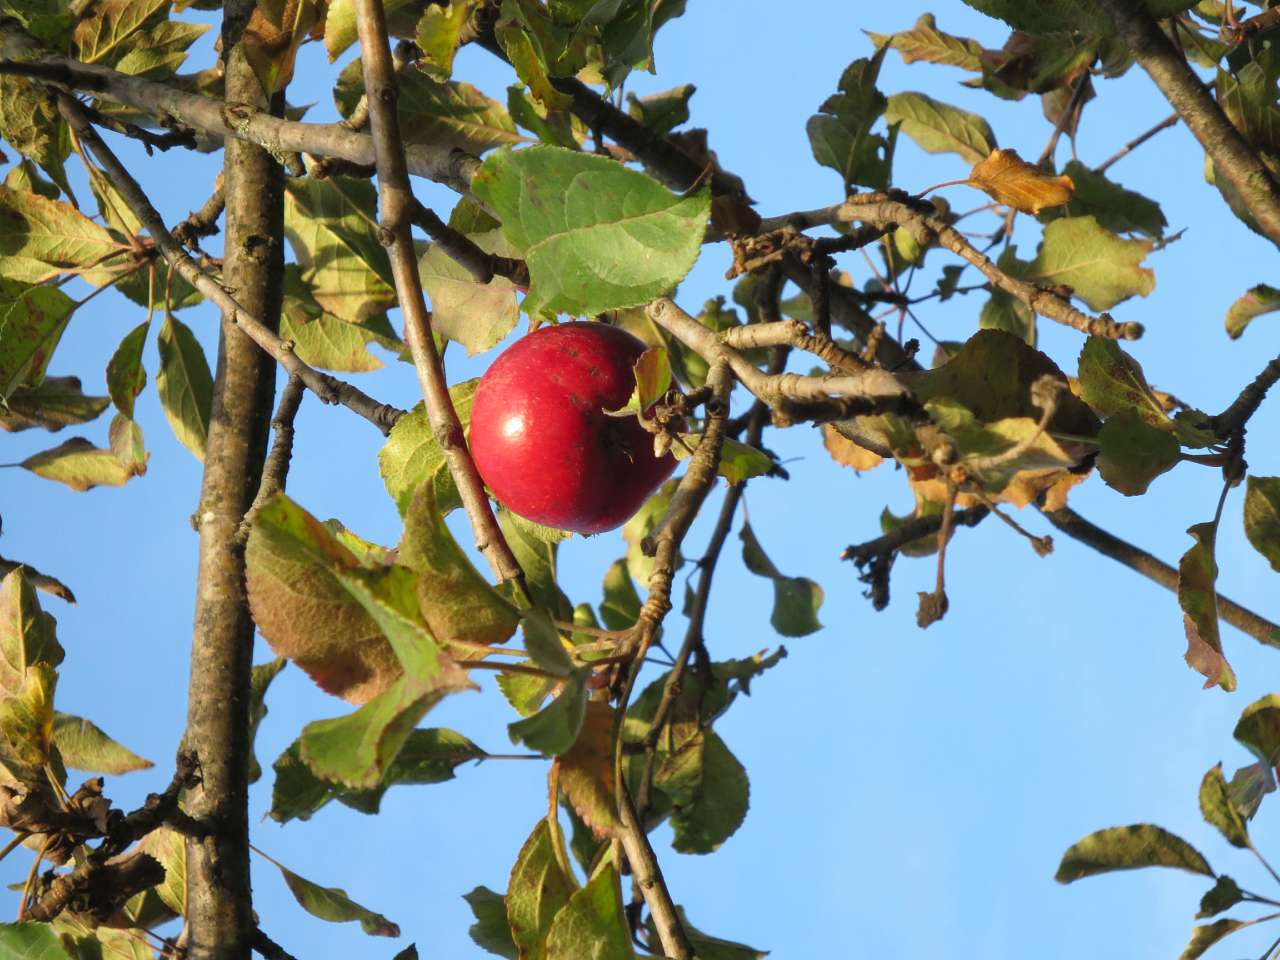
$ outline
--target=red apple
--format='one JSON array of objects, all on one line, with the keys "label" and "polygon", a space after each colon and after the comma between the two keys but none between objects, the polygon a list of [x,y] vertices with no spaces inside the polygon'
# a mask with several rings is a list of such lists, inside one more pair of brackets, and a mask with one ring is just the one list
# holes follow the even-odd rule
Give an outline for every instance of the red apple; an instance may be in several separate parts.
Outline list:
[{"label": "red apple", "polygon": [[632,416],[610,417],[604,412],[625,406],[635,386],[633,366],[647,345],[622,329],[595,322],[574,322],[544,327],[516,342],[496,359],[479,381],[470,419],[470,449],[480,474],[496,499],[515,514],[543,525],[587,534],[613,529],[628,519],[673,471],[677,462],[671,455],[654,456],[653,437]]}]

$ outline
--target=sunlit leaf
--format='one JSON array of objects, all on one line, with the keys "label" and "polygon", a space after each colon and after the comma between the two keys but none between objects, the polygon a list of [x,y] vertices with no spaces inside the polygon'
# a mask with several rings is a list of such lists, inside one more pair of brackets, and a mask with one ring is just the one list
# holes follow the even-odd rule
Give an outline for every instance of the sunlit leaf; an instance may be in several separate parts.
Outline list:
[{"label": "sunlit leaf", "polygon": [[91,283],[99,284],[110,279],[110,274],[101,264],[106,259],[127,249],[104,228],[92,221],[70,204],[0,186],[0,276],[33,283],[70,271],[78,272]]},{"label": "sunlit leaf", "polygon": [[373,936],[400,937],[400,929],[397,924],[351,900],[343,889],[323,887],[292,872],[282,865],[273,861],[297,902],[310,914],[320,919],[336,923],[358,921],[366,934]]},{"label": "sunlit leaf", "polygon": [[18,923],[0,923],[0,948],[6,956],[18,960],[73,960],[56,934],[48,923],[22,922]]},{"label": "sunlit leaf", "polygon": [[1199,793],[1199,802],[1202,814],[1207,822],[1216,828],[1233,846],[1244,848],[1250,845],[1246,824],[1244,820],[1231,802],[1227,784],[1223,775],[1221,762],[1210,769],[1203,778]]},{"label": "sunlit leaf", "polygon": [[1074,193],[1064,208],[1044,210],[1040,218],[1094,216],[1103,228],[1118,233],[1141,233],[1154,238],[1163,236],[1167,221],[1159,205],[1149,198],[1123,187],[1078,161],[1073,159],[1066,164],[1063,171],[1073,184]]},{"label": "sunlit leaf", "polygon": [[547,819],[539,821],[521,849],[512,870],[505,902],[511,936],[522,958],[537,960],[547,957],[546,940],[553,921],[578,887],[576,882],[560,865],[554,849],[554,841]]},{"label": "sunlit leaf", "polygon": [[1139,264],[1153,248],[1151,240],[1122,238],[1102,227],[1093,215],[1052,220],[1045,228],[1043,240],[1035,260],[1025,265],[1001,260],[1001,264],[1025,279],[1067,286],[1093,310],[1104,311],[1135,295],[1147,296],[1155,287],[1154,271]]},{"label": "sunlit leaf", "polygon": [[993,151],[972,167],[968,182],[986,193],[998,202],[1023,212],[1035,214],[1048,207],[1063,206],[1073,197],[1074,185],[1070,176],[1054,176],[1046,173],[1040,168],[1023,160],[1014,149],[1001,149]]},{"label": "sunlit leaf", "polygon": [[203,461],[212,408],[213,380],[203,349],[190,328],[170,314],[162,325],[158,339],[160,365],[156,385],[164,413],[176,437],[198,459]]},{"label": "sunlit leaf", "polygon": [[616,866],[611,862],[605,862],[585,886],[573,894],[566,905],[556,916],[547,935],[545,960],[634,960],[636,955],[631,945],[630,931],[622,905],[620,882]]},{"label": "sunlit leaf", "polygon": [[116,775],[151,768],[154,763],[137,755],[114,740],[89,720],[56,711],[54,715],[53,737],[63,763],[70,768]]},{"label": "sunlit leaf", "polygon": [[95,447],[89,439],[73,437],[54,448],[34,454],[21,461],[20,466],[43,478],[62,483],[74,490],[83,492],[97,486],[122,486],[131,478],[142,472],[137,464],[123,462],[112,450]]},{"label": "sunlit leaf", "polygon": [[1060,883],[1070,883],[1080,878],[1113,871],[1155,866],[1180,869],[1212,877],[1214,873],[1200,853],[1183,839],[1155,825],[1139,824],[1130,826],[1109,828],[1090,834],[1072,846],[1064,855],[1055,878]]},{"label": "sunlit leaf", "polygon": [[[426,481],[433,482],[438,508],[445,513],[461,504],[457,489],[445,464],[445,457],[422,405],[418,404],[405,416],[399,419],[379,453],[379,467],[385,486],[402,516],[406,513],[418,488]],[[478,380],[472,379],[450,387],[451,400],[465,431],[469,422],[471,408]]]},{"label": "sunlit leaf", "polygon": [[1268,768],[1280,765],[1280,694],[1270,694],[1255,701],[1245,708],[1233,732],[1234,738],[1248,749]]},{"label": "sunlit leaf", "polygon": [[884,115],[888,124],[901,124],[901,130],[923,149],[931,153],[955,152],[970,164],[979,164],[996,150],[996,138],[988,122],[982,117],[936,100],[926,94],[915,92],[905,92],[889,96]]},{"label": "sunlit leaf", "polygon": [[[424,289],[430,299],[433,313],[433,329],[443,336],[462,345],[470,356],[491,349],[512,331],[519,317],[515,285],[505,277],[495,276],[487,283],[480,283],[437,244],[432,244],[420,261],[419,268]],[[498,228],[469,236],[484,252],[511,257],[515,252]]]},{"label": "sunlit leaf", "polygon": [[934,14],[924,12],[911,29],[899,31],[893,34],[879,34],[868,31],[868,36],[877,47],[887,46],[898,51],[901,55],[904,63],[909,64],[918,61],[955,66],[977,72],[982,71],[984,47],[975,40],[949,35],[938,30]]},{"label": "sunlit leaf", "polygon": [[40,386],[49,362],[75,307],[74,301],[59,289],[45,286],[34,287],[0,278],[0,404],[4,403],[21,386]]},{"label": "sunlit leaf", "polygon": [[119,411],[127,417],[133,418],[135,400],[145,386],[147,377],[142,361],[143,350],[150,323],[149,317],[128,333],[122,340],[107,365],[106,374],[108,393]]},{"label": "sunlit leaf", "polygon": [[603,839],[611,834],[618,824],[614,771],[614,738],[615,712],[607,703],[589,700],[582,729],[573,747],[554,761],[558,767],[560,785],[570,805],[597,839]]},{"label": "sunlit leaf", "polygon": [[1100,449],[1097,465],[1102,478],[1111,487],[1128,496],[1143,494],[1154,479],[1177,465],[1181,457],[1181,448],[1173,434],[1151,426],[1130,410],[1125,410],[1105,422],[1098,435]]},{"label": "sunlit leaf", "polygon": [[1228,335],[1233,339],[1238,338],[1252,321],[1259,316],[1280,310],[1280,290],[1265,284],[1257,284],[1233,302],[1226,315],[1225,324]]},{"label": "sunlit leaf", "polygon": [[492,206],[502,218],[504,235],[523,253],[530,269],[531,285],[523,306],[532,315],[546,311],[581,315],[642,304],[671,290],[688,273],[699,253],[709,211],[710,192],[705,189],[684,197],[672,193],[649,177],[606,158],[543,145],[516,152],[502,150],[490,156],[471,184],[478,197]]},{"label": "sunlit leaf", "polygon": [[607,568],[603,581],[603,597],[600,607],[601,618],[610,630],[620,630],[629,628],[637,622],[640,612],[642,603],[625,560],[617,560]]},{"label": "sunlit leaf", "polygon": [[678,852],[703,854],[713,852],[739,828],[746,816],[749,800],[749,785],[746,770],[719,737],[714,732],[707,732],[704,744],[701,781],[694,801],[686,806],[679,806],[672,812],[671,823],[674,832],[673,846]]},{"label": "sunlit leaf", "polygon": [[512,744],[522,744],[547,756],[563,754],[572,747],[578,736],[584,722],[588,694],[585,685],[588,673],[587,669],[577,668],[563,683],[563,687],[554,700],[535,714],[507,725]]},{"label": "sunlit leaf", "polygon": [[491,953],[512,960],[517,960],[517,951],[507,919],[507,913],[504,896],[484,886],[479,886],[464,896],[477,921],[469,929],[470,936],[476,944]]},{"label": "sunlit leaf", "polygon": [[1280,572],[1280,477],[1266,477],[1248,476],[1244,508],[1244,529],[1249,542],[1268,560],[1275,571]]}]

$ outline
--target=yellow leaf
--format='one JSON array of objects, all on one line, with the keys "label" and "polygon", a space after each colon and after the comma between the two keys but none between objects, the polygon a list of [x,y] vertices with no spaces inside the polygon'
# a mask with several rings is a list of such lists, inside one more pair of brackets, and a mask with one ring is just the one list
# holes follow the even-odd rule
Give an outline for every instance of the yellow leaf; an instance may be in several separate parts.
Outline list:
[{"label": "yellow leaf", "polygon": [[883,462],[883,458],[874,452],[867,450],[841,434],[832,425],[824,423],[821,428],[822,430],[824,446],[835,461],[844,466],[850,467],[859,472],[869,471]]},{"label": "yellow leaf", "polygon": [[972,168],[968,183],[982,190],[999,202],[1026,213],[1036,214],[1046,207],[1060,206],[1070,201],[1074,192],[1074,184],[1069,176],[1052,176],[1024,160],[1013,149],[997,149]]}]

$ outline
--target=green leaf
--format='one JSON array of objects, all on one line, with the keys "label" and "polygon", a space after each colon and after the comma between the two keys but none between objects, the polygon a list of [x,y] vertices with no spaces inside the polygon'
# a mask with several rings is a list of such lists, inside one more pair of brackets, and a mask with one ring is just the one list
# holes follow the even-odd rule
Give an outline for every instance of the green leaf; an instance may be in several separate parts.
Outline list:
[{"label": "green leaf", "polygon": [[843,71],[838,86],[838,92],[823,102],[818,113],[809,118],[806,128],[813,156],[818,163],[839,172],[845,187],[857,184],[881,190],[888,187],[895,132],[887,138],[871,132],[871,128],[885,112],[887,100],[875,85],[884,56],[881,49],[873,57],[855,60]]},{"label": "green leaf", "polygon": [[385,315],[370,318],[360,323],[344,320],[326,312],[316,301],[296,265],[286,265],[279,334],[293,344],[295,353],[308,365],[340,372],[365,372],[381,369],[384,363],[368,351],[368,343],[375,342],[397,353],[404,346],[395,336],[388,337],[376,329],[378,324],[385,322]]},{"label": "green leaf", "polygon": [[[511,117],[503,106],[469,83],[437,80],[417,69],[408,68],[399,72],[399,115],[402,133],[407,144],[424,143],[454,148],[478,155],[497,146],[523,142],[526,138],[517,133]],[[344,117],[351,114],[364,93],[362,61],[358,58],[348,64],[341,73],[334,91],[336,105]]]},{"label": "green leaf", "polygon": [[1088,835],[1071,847],[1064,855],[1055,878],[1060,883],[1066,884],[1085,877],[1107,872],[1156,866],[1180,869],[1210,877],[1215,875],[1201,854],[1183,839],[1155,825],[1139,824],[1130,826],[1108,828]]},{"label": "green leaf", "polygon": [[557,858],[552,834],[547,821],[544,817],[537,824],[521,849],[511,873],[506,900],[506,909],[511,937],[521,956],[530,960],[543,960],[546,956],[546,938],[555,917],[569,901],[578,886],[573,878],[565,873]]},{"label": "green leaf", "polygon": [[976,164],[987,158],[997,146],[996,138],[988,122],[982,117],[936,100],[922,93],[906,92],[889,96],[884,115],[887,123],[901,125],[901,130],[927,152],[934,153],[950,152],[958,154],[970,165]]},{"label": "green leaf", "polygon": [[514,121],[520,126],[536,134],[541,141],[570,149],[579,149],[585,135],[582,122],[565,109],[549,109],[542,104],[534,101],[522,85],[513,85],[508,88],[507,108]]},{"label": "green leaf", "polygon": [[73,960],[49,924],[43,923],[27,922],[23,923],[0,923],[0,949],[6,957],[15,960]]},{"label": "green leaf", "polygon": [[801,577],[789,577],[780,573],[762,549],[749,524],[744,522],[739,535],[743,543],[743,558],[748,570],[755,574],[772,580],[774,584],[774,605],[770,623],[780,635],[793,637],[804,636],[823,628],[816,616],[824,598],[822,588],[814,581]]},{"label": "green leaf", "polygon": [[689,101],[696,89],[693,84],[686,84],[639,98],[633,93],[627,93],[627,113],[658,136],[665,136],[677,127],[687,122],[690,116]]},{"label": "green leaf", "polygon": [[1168,223],[1159,205],[1149,198],[1123,187],[1074,159],[1066,164],[1062,172],[1070,177],[1074,186],[1072,198],[1065,206],[1047,209],[1039,215],[1042,222],[1065,217],[1093,216],[1104,229],[1117,233],[1140,233],[1153,238],[1161,238]]},{"label": "green leaf", "polygon": [[90,283],[97,285],[110,280],[110,272],[100,265],[106,258],[126,252],[128,248],[70,204],[0,186],[0,275],[16,280],[35,283],[75,270]]},{"label": "green leaf", "polygon": [[665,347],[647,347],[633,365],[633,373],[636,385],[625,405],[618,409],[604,411],[611,416],[624,416],[639,415],[646,411],[655,403],[664,397],[671,385],[672,379],[671,367]]},{"label": "green leaf", "polygon": [[288,663],[285,659],[278,657],[272,660],[252,667],[249,703],[250,719],[249,737],[250,741],[249,762],[249,783],[255,783],[261,776],[261,768],[256,756],[255,745],[258,728],[268,712],[265,700],[266,693],[271,684]]},{"label": "green leaf", "polygon": [[351,900],[343,889],[337,888],[326,888],[300,876],[275,861],[270,861],[278,868],[295,899],[310,914],[320,919],[336,923],[358,921],[366,934],[373,936],[400,937],[400,930],[397,924]]},{"label": "green leaf", "polygon": [[[666,513],[679,482],[677,477],[665,482],[622,527],[622,535],[627,545],[626,562],[631,575],[642,583],[647,583],[653,571],[654,558],[645,554],[641,545]],[[683,558],[678,555],[674,569],[679,569],[683,564]]]},{"label": "green leaf", "polygon": [[141,427],[134,421],[117,412],[111,421],[108,434],[110,450],[117,460],[124,465],[130,475],[141,475],[145,474],[150,454],[146,450]]},{"label": "green leaf", "polygon": [[455,0],[443,5],[427,5],[416,27],[415,38],[422,53],[417,62],[420,69],[439,81],[447,81],[451,76],[455,54],[462,41],[462,33],[475,9],[481,5],[482,0]]},{"label": "green leaf", "polygon": [[1092,336],[1087,339],[1079,357],[1079,378],[1081,398],[1104,417],[1111,417],[1127,412],[1135,415],[1150,426],[1171,431],[1173,423],[1145,379],[1141,366],[1114,341],[1106,338]]},{"label": "green leaf", "polygon": [[53,738],[65,767],[79,770],[98,772],[116,775],[151,768],[154,763],[137,755],[111,738],[89,720],[56,711],[53,717]]},{"label": "green leaf", "polygon": [[499,645],[511,637],[519,619],[515,608],[495,590],[475,568],[453,538],[436,503],[432,484],[424,483],[418,489],[405,516],[405,529],[397,554],[397,561],[417,573],[414,591],[422,617],[434,638],[446,646],[455,641],[472,644]]},{"label": "green leaf", "polygon": [[[444,455],[422,404],[418,404],[397,422],[379,453],[379,465],[384,484],[402,516],[406,513],[418,488],[426,481],[432,481],[438,508],[446,513],[460,505],[461,501],[446,465]],[[478,378],[454,385],[449,391],[452,403],[465,431],[468,425]]]},{"label": "green leaf", "polygon": [[141,472],[136,465],[122,462],[113,451],[96,447],[86,438],[73,437],[56,447],[30,456],[21,462],[20,466],[46,479],[62,483],[76,491],[83,492],[97,486],[122,486],[132,477]]},{"label": "green leaf", "polygon": [[143,350],[150,323],[149,317],[128,333],[122,340],[107,365],[106,374],[108,393],[119,411],[127,417],[133,418],[135,399],[146,385],[147,375],[142,363]]},{"label": "green leaf", "polygon": [[1188,945],[1180,956],[1179,960],[1194,960],[1204,954],[1208,949],[1231,933],[1242,927],[1250,925],[1249,921],[1242,921],[1230,918],[1223,918],[1211,924],[1194,927],[1192,938]]},{"label": "green leaf", "polygon": [[393,786],[435,784],[454,779],[456,769],[460,764],[485,758],[486,752],[460,734],[444,728],[410,730],[395,757],[386,767],[378,784],[372,788],[354,789],[317,777],[302,759],[300,741],[296,741],[272,764],[276,775],[273,789],[270,816],[281,824],[293,819],[306,820],[333,799],[362,813],[377,814],[383,794]]},{"label": "green leaf", "polygon": [[330,314],[349,322],[360,322],[375,317],[396,304],[395,291],[387,253],[377,239],[377,204],[375,188],[369,181],[343,177],[323,178],[290,178],[286,183],[285,230],[302,270],[302,277],[319,305]]},{"label": "green leaf", "polygon": [[64,193],[71,194],[63,163],[71,151],[69,129],[59,115],[52,92],[25,78],[2,74],[0,78],[0,136],[24,156],[38,164]]},{"label": "green leaf", "polygon": [[600,608],[600,615],[607,628],[611,630],[621,630],[631,628],[638,620],[642,604],[630,573],[626,559],[620,559],[611,564],[606,571],[603,582],[603,598]]},{"label": "green leaf", "polygon": [[634,960],[635,953],[631,945],[630,929],[622,905],[620,881],[616,866],[610,861],[606,861],[584,887],[574,893],[552,922],[546,941],[546,960]]},{"label": "green leaf", "polygon": [[1199,912],[1195,915],[1197,919],[1208,918],[1229,908],[1242,901],[1243,897],[1240,888],[1231,877],[1224,875],[1218,877],[1214,886],[1201,899]]},{"label": "green leaf", "polygon": [[1255,763],[1236,770],[1228,785],[1228,789],[1233,805],[1242,817],[1250,820],[1256,813],[1264,797],[1277,789],[1271,766],[1260,763]]},{"label": "green leaf", "polygon": [[1206,822],[1213,826],[1234,846],[1243,848],[1251,846],[1245,822],[1231,802],[1220,762],[1210,769],[1203,778],[1199,793],[1200,808]]},{"label": "green leaf", "polygon": [[156,383],[163,411],[177,439],[198,459],[203,461],[212,407],[213,379],[202,348],[191,329],[171,315],[167,315],[158,337],[160,365]]},{"label": "green leaf", "polygon": [[1233,339],[1238,338],[1252,321],[1259,316],[1280,310],[1280,290],[1265,284],[1259,284],[1252,287],[1235,301],[1227,311],[1225,324],[1228,335]]},{"label": "green leaf", "polygon": [[1215,558],[1216,522],[1195,524],[1187,531],[1197,542],[1182,557],[1179,564],[1178,599],[1184,614],[1184,625],[1188,641],[1187,664],[1206,677],[1205,688],[1216,684],[1229,692],[1236,688],[1235,674],[1223,655],[1218,619],[1218,604],[1215,584],[1218,572]]},{"label": "green leaf", "polygon": [[1110,486],[1127,496],[1142,495],[1155,478],[1176,466],[1181,459],[1181,448],[1173,434],[1149,425],[1130,410],[1125,410],[1105,422],[1098,435],[1100,451],[1097,463],[1102,478]]},{"label": "green leaf", "polygon": [[1246,536],[1254,548],[1268,560],[1275,571],[1280,572],[1280,477],[1266,477],[1248,476],[1244,508],[1244,525]]},{"label": "green leaf", "polygon": [[21,386],[40,386],[49,362],[75,307],[74,301],[59,289],[46,286],[35,287],[0,279],[0,404],[4,403]]},{"label": "green leaf", "polygon": [[582,730],[572,748],[555,759],[563,799],[597,841],[602,841],[613,835],[619,826],[614,762],[616,750],[615,730],[616,712],[608,703],[593,700],[588,702]]},{"label": "green leaf", "polygon": [[7,783],[16,782],[28,790],[44,791],[47,786],[46,767],[53,759],[53,704],[57,675],[53,666],[45,662],[29,664],[19,682],[0,703],[0,766],[8,774]]},{"label": "green leaf", "polygon": [[978,325],[980,329],[995,329],[1004,331],[1020,338],[1034,348],[1036,340],[1036,317],[1034,312],[1024,303],[1002,290],[995,289],[981,309]]},{"label": "green leaf", "polygon": [[479,886],[464,896],[477,920],[469,929],[470,936],[476,944],[489,952],[510,960],[517,960],[517,951],[507,920],[507,913],[504,896],[484,886]]},{"label": "green leaf", "polygon": [[110,403],[109,397],[85,396],[78,377],[45,377],[38,387],[18,387],[8,398],[8,409],[0,408],[0,428],[8,432],[16,432],[34,427],[41,427],[51,432],[59,432],[65,425],[85,423],[97,418]]},{"label": "green leaf", "polygon": [[504,149],[490,156],[472,182],[475,193],[502,217],[504,234],[526,258],[532,281],[523,306],[527,313],[558,312],[581,315],[643,304],[669,291],[685,276],[699,255],[711,205],[707,188],[681,198],[649,177],[603,157],[542,145],[516,152]]},{"label": "green leaf", "polygon": [[27,577],[24,568],[17,568],[8,573],[0,583],[0,691],[11,694],[19,690],[28,667],[41,663],[56,666],[62,662],[65,653],[55,637],[56,622],[52,616],[41,610],[35,588]]},{"label": "green leaf", "polygon": [[527,588],[535,605],[553,614],[556,619],[569,619],[572,614],[572,604],[558,585],[556,560],[559,542],[539,535],[538,531],[547,530],[522,520],[504,509],[498,509],[497,516],[499,525],[525,576]]},{"label": "green leaf", "polygon": [[114,64],[121,54],[121,49],[137,32],[150,25],[149,21],[157,14],[163,19],[168,9],[168,0],[101,0],[88,9],[88,14],[76,24],[72,39],[77,58],[87,63]]},{"label": "green leaf", "polygon": [[976,72],[982,72],[984,48],[975,40],[953,36],[939,31],[933,13],[923,13],[911,29],[886,35],[868,32],[868,36],[877,47],[889,47],[898,51],[906,65],[918,61],[959,67]]},{"label": "green leaf", "polygon": [[1280,765],[1280,694],[1270,694],[1255,701],[1245,708],[1233,732],[1233,737],[1269,768]]},{"label": "green leaf", "polygon": [[1058,218],[1046,225],[1036,259],[1024,267],[1019,265],[1015,272],[1024,279],[1045,283],[1066,285],[1094,311],[1104,311],[1135,295],[1147,296],[1155,287],[1154,271],[1139,264],[1154,247],[1151,240],[1124,239],[1101,226],[1094,216]]},{"label": "green leaf", "polygon": [[[472,355],[491,349],[512,331],[519,317],[515,285],[505,277],[495,276],[487,283],[480,283],[461,265],[446,253],[438,243],[433,243],[420,261],[419,269],[424,289],[430,299],[433,313],[433,329],[443,336],[460,344]],[[468,236],[485,252],[502,256],[513,256],[515,252],[498,228]]]},{"label": "green leaf", "polygon": [[565,680],[563,688],[553,701],[533,716],[509,724],[508,729],[512,743],[524,745],[547,756],[559,755],[570,749],[576,741],[584,720],[588,695],[585,685],[589,672],[586,668],[578,668]]},{"label": "green leaf", "polygon": [[558,629],[546,612],[537,608],[530,608],[522,612],[521,623],[525,648],[534,664],[542,669],[560,676],[568,676],[573,670],[574,664],[561,640]]},{"label": "green leaf", "polygon": [[701,781],[696,797],[691,804],[676,807],[671,814],[671,823],[674,833],[673,848],[679,852],[703,854],[713,852],[736,831],[745,819],[749,801],[749,785],[746,770],[715,732],[707,731],[704,744]]}]

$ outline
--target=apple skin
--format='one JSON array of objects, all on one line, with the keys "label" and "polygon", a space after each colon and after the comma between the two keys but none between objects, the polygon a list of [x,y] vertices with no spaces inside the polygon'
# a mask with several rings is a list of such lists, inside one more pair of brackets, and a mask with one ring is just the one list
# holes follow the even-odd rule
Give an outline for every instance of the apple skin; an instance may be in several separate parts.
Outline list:
[{"label": "apple skin", "polygon": [[655,458],[652,437],[633,416],[609,417],[603,411],[625,406],[635,387],[633,366],[647,346],[628,332],[599,322],[575,322],[543,327],[516,342],[495,360],[480,380],[474,399],[470,422],[470,446],[477,469],[496,499],[513,513],[545,526],[588,534],[611,530],[626,521],[673,471],[677,463],[670,454]]}]

